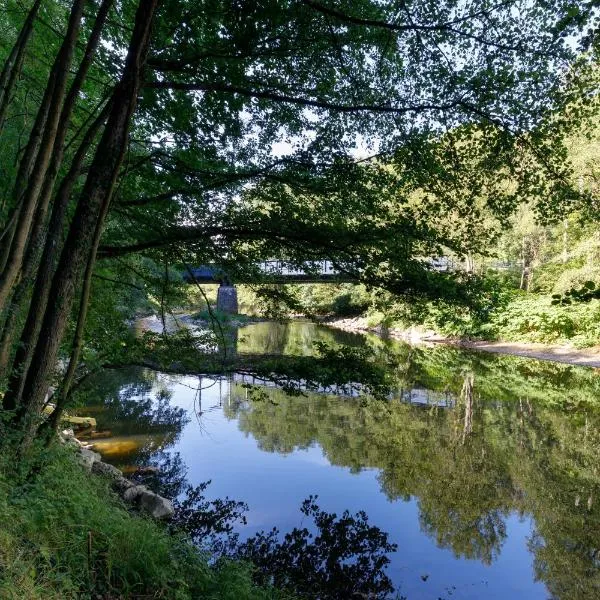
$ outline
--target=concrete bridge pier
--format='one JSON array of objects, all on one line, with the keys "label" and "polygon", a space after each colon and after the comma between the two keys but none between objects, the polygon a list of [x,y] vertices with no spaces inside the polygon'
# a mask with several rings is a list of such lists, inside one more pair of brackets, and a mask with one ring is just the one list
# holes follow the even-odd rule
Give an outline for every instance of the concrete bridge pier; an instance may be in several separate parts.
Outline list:
[{"label": "concrete bridge pier", "polygon": [[217,310],[227,314],[238,314],[238,305],[237,288],[232,285],[222,283],[218,288],[217,299]]}]

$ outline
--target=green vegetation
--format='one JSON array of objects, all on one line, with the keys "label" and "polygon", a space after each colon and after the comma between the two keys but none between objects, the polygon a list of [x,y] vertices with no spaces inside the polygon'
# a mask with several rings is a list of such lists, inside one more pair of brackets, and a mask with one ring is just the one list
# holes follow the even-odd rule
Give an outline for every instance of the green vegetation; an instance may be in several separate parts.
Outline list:
[{"label": "green vegetation", "polygon": [[[83,0],[21,3],[11,0],[1,18],[0,128],[4,187],[0,209],[0,374],[4,391],[3,410],[13,412],[15,425],[29,442],[39,433],[40,413],[49,385],[57,384],[56,422],[78,380],[100,366],[123,361],[124,319],[153,309],[161,318],[190,299],[181,278],[192,266],[212,263],[234,280],[269,283],[256,262],[276,258],[293,267],[310,260],[329,260],[373,290],[424,302],[441,299],[455,310],[488,311],[491,300],[488,283],[471,269],[443,273],[430,269],[426,258],[446,253],[469,260],[484,252],[498,229],[523,205],[556,220],[575,210],[593,212],[588,185],[578,187],[577,174],[590,160],[567,152],[567,144],[592,135],[597,91],[595,12],[585,1],[566,8],[561,0],[514,9],[509,4],[464,6],[416,2],[399,16],[395,4],[364,0],[345,7],[330,2],[200,3],[187,0],[100,0],[90,9]],[[284,289],[254,287],[261,308],[276,312],[293,298]],[[366,306],[360,294],[347,291],[332,302],[339,313],[351,314]],[[306,298],[309,312],[323,309],[323,297]],[[198,366],[207,358],[199,351]]]},{"label": "green vegetation", "polygon": [[[278,309],[281,315],[281,302],[289,307],[287,314],[301,313],[310,317],[344,317],[365,316],[369,326],[383,325],[402,329],[416,325],[448,335],[477,339],[572,344],[580,347],[597,345],[600,341],[600,313],[598,299],[600,284],[600,235],[593,203],[575,206],[559,220],[540,215],[540,205],[530,202],[521,205],[512,216],[503,223],[495,220],[493,212],[486,206],[479,208],[484,224],[475,226],[475,233],[489,236],[489,244],[466,256],[445,252],[454,269],[471,271],[481,276],[476,305],[457,304],[443,294],[433,299],[417,295],[399,296],[379,287],[350,284],[315,284],[279,286]],[[574,165],[573,179],[593,197],[598,193],[598,173],[600,161],[599,129],[595,126],[587,135],[570,139],[568,153]],[[252,290],[242,286],[240,290],[243,308],[255,314],[270,314],[270,307]]]},{"label": "green vegetation", "polygon": [[35,466],[39,472],[34,479],[15,476],[6,456],[0,458],[0,516],[3,522],[0,537],[0,597],[7,600],[24,598],[28,600],[144,597],[182,599],[190,598],[265,600],[288,597],[272,590],[258,588],[252,582],[252,569],[240,562],[226,561],[209,565],[209,556],[199,552],[184,537],[171,534],[161,525],[141,516],[129,513],[103,478],[89,476],[74,460],[74,453],[66,448],[53,446]]},{"label": "green vegetation", "polygon": [[[382,324],[389,328],[404,329],[415,325],[451,336],[491,340],[572,344],[580,347],[597,345],[600,341],[600,304],[598,298],[600,275],[597,265],[600,258],[600,230],[583,212],[573,213],[569,219],[556,225],[535,221],[533,207],[521,208],[514,222],[519,222],[522,231],[512,222],[508,229],[498,229],[496,243],[487,249],[488,255],[475,255],[470,258],[470,268],[480,273],[483,279],[477,306],[457,305],[444,298],[400,297],[382,289],[349,284],[333,285],[318,284],[286,286],[286,293],[291,296],[293,309],[309,316],[332,317],[365,316],[370,327]],[[600,160],[599,153],[593,155],[594,165]],[[464,268],[455,256],[455,268]],[[523,253],[523,243],[526,248],[525,260]]]},{"label": "green vegetation", "polygon": [[[211,304],[201,287],[183,282],[193,266],[213,263],[235,281],[257,281],[252,290],[260,309],[278,315],[291,312],[354,314],[370,309],[372,319],[400,320],[408,308],[451,329],[528,332],[587,340],[595,331],[595,318],[535,313],[503,325],[494,311],[505,290],[476,265],[494,243],[521,248],[523,268],[520,287],[532,291],[542,277],[531,279],[541,257],[537,222],[527,234],[519,233],[521,209],[546,217],[551,239],[558,239],[555,223],[594,218],[592,157],[568,153],[568,145],[579,137],[592,138],[598,87],[596,2],[548,0],[542,3],[439,2],[417,1],[399,7],[395,1],[265,0],[261,2],[206,0],[5,0],[0,13],[0,414],[6,433],[1,440],[6,519],[23,528],[4,531],[10,594],[67,594],[100,586],[102,593],[133,597],[139,590],[171,596],[227,594],[229,575],[234,597],[251,593],[246,569],[208,569],[193,552],[146,522],[132,520],[130,541],[124,513],[117,506],[113,525],[107,525],[109,510],[92,511],[101,488],[71,471],[60,452],[43,455],[81,383],[101,370],[137,365],[175,373],[260,373],[298,393],[298,380],[307,379],[313,388],[359,380],[373,393],[384,396],[386,373],[370,351],[321,345],[317,356],[237,356],[221,326],[199,335],[167,325],[174,311],[190,304],[192,294]],[[342,287],[332,301],[318,291],[292,293],[258,270],[257,262],[274,258],[296,268],[308,261],[328,260],[366,287]],[[431,268],[427,259],[444,254],[468,261],[470,268],[441,272]],[[136,336],[129,325],[139,314],[158,316],[161,330]],[[565,255],[582,272],[560,280],[563,287],[591,279],[570,241]],[[80,483],[80,490],[61,504],[60,469]],[[81,531],[95,525],[85,568]],[[515,218],[508,242],[497,232]],[[50,398],[54,407],[50,417],[44,412]],[[125,551],[139,541],[139,554]],[[65,531],[50,532],[57,520]]]},{"label": "green vegetation", "polygon": [[457,310],[442,302],[430,302],[418,307],[399,302],[381,306],[367,313],[369,324],[373,326],[382,323],[389,327],[405,328],[416,325],[448,335],[464,338],[507,341],[570,344],[580,347],[593,346],[600,342],[600,312],[598,302],[568,306],[554,304],[552,296],[545,294],[528,293],[509,289],[499,293],[497,303],[491,307],[488,313],[480,315],[467,310]]}]

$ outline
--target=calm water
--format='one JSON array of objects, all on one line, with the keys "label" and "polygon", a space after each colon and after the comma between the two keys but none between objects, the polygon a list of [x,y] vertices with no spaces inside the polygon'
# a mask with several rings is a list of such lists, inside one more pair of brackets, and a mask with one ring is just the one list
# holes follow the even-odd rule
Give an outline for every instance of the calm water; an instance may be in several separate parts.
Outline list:
[{"label": "calm water", "polygon": [[310,324],[297,322],[289,324],[260,323],[241,328],[237,338],[238,352],[309,354],[315,340],[359,346],[366,344],[400,359],[395,398],[387,402],[316,394],[292,398],[270,387],[256,400],[240,380],[174,377],[141,370],[114,371],[93,381],[93,394],[83,412],[94,415],[107,438],[96,440],[96,447],[108,460],[129,471],[147,463],[161,466],[167,477],[196,484],[211,479],[207,497],[231,497],[249,504],[248,523],[240,532],[243,537],[274,526],[285,532],[301,524],[300,503],[311,494],[318,494],[320,507],[333,512],[365,510],[371,523],[383,529],[398,546],[387,570],[399,593],[410,599],[600,599],[600,409],[600,379],[598,371],[511,357],[459,351],[448,347],[421,348],[338,332]]}]

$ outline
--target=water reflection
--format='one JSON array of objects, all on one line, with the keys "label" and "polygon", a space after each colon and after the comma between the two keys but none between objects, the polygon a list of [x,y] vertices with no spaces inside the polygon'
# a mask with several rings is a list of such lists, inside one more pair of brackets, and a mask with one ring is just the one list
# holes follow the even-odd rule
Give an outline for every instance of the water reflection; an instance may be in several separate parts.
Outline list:
[{"label": "water reflection", "polygon": [[[391,576],[407,598],[551,598],[579,600],[600,597],[600,460],[600,381],[597,371],[512,357],[462,352],[446,346],[419,350],[405,345],[351,336],[352,343],[369,343],[384,355],[391,352],[398,358],[396,396],[388,402],[313,394],[293,399],[276,389],[263,388],[259,394],[238,382],[161,376],[145,371],[112,372],[90,383],[95,395],[85,408],[112,437],[96,441],[98,449],[120,466],[153,466],[151,473],[174,493],[187,477],[194,483],[212,478],[219,492],[249,502],[260,524],[289,526],[291,514],[302,498],[317,491],[335,511],[365,509],[399,544],[398,556],[393,558]],[[338,333],[320,328],[272,327],[262,323],[240,330],[239,351],[303,353],[316,335],[339,343]],[[130,438],[136,442],[126,452],[117,445]]]},{"label": "water reflection", "polygon": [[363,336],[355,334],[320,326],[310,322],[299,320],[278,323],[272,322],[263,322],[253,323],[239,329],[239,335],[237,341],[237,352],[244,354],[277,354],[299,356],[308,356],[314,352],[314,344],[319,341],[332,345],[339,345],[360,346],[364,344]]},{"label": "water reflection", "polygon": [[85,398],[85,408],[81,409],[82,413],[95,416],[97,421],[97,432],[90,435],[96,450],[102,453],[108,462],[116,462],[127,471],[131,464],[144,465],[156,453],[175,444],[183,428],[189,421],[189,416],[183,408],[171,405],[172,391],[162,377],[152,371],[135,368],[111,370],[94,379],[79,396]]}]

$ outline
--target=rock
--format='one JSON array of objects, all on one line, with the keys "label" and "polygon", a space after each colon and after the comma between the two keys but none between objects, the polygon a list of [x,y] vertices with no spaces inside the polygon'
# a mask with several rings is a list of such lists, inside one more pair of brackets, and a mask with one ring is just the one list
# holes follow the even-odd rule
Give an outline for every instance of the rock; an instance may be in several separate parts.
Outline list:
[{"label": "rock", "polygon": [[64,429],[58,436],[58,438],[61,443],[65,445],[74,447],[78,449],[82,445],[76,437],[72,429]]},{"label": "rock", "polygon": [[172,517],[175,511],[172,503],[168,500],[151,491],[145,485],[137,485],[124,477],[121,471],[115,467],[107,463],[102,462],[100,454],[81,447],[79,454],[79,460],[88,470],[97,475],[106,476],[113,480],[113,487],[122,497],[127,502],[132,503],[155,519],[163,519]]},{"label": "rock", "polygon": [[159,473],[161,471],[158,467],[151,465],[147,466],[142,466],[137,468],[134,473],[137,474]]},{"label": "rock", "polygon": [[125,490],[123,494],[123,499],[128,502],[135,502],[144,492],[148,492],[147,486],[139,485],[133,485]]},{"label": "rock", "polygon": [[99,454],[91,450],[85,448],[81,448],[79,452],[79,461],[87,470],[91,471],[94,463],[102,460]]},{"label": "rock", "polygon": [[91,469],[93,473],[100,474],[109,477],[113,479],[119,479],[123,477],[121,471],[112,465],[101,461],[93,462]]},{"label": "rock", "polygon": [[64,430],[61,433],[61,435],[64,440],[76,438],[74,432],[72,428],[69,428]]},{"label": "rock", "polygon": [[139,497],[138,502],[141,509],[149,514],[156,519],[164,519],[172,517],[174,513],[174,507],[170,501],[150,491],[144,491]]},{"label": "rock", "polygon": [[134,483],[122,476],[118,478],[113,482],[113,487],[116,491],[122,495],[130,488],[135,487]]},{"label": "rock", "polygon": [[96,428],[96,419],[92,417],[67,416],[66,416],[64,416],[63,421],[67,422],[80,428]]},{"label": "rock", "polygon": [[75,448],[76,450],[80,450],[82,446],[80,442],[75,437],[71,438],[64,438],[60,436],[59,435],[59,439],[61,443],[67,446]]},{"label": "rock", "polygon": [[161,519],[170,518],[174,513],[174,507],[170,501],[149,490],[145,485],[134,485],[129,482],[128,483],[132,485],[123,491],[122,496],[125,501],[135,504],[138,508],[156,519]]}]

